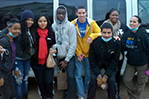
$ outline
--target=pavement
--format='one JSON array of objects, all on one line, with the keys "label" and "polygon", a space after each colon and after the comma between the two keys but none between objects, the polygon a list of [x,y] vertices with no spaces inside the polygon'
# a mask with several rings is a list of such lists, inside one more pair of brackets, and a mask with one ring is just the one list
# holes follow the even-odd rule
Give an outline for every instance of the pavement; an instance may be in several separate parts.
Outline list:
[{"label": "pavement", "polygon": [[[38,94],[37,85],[34,78],[29,78],[29,92],[28,99],[40,99],[40,96]],[[107,94],[106,90],[102,90],[101,88],[97,88],[96,94],[96,98],[94,99],[109,99],[107,98]],[[129,98],[127,94],[126,88],[123,82],[121,80],[120,91],[120,95],[121,99],[129,99]],[[141,99],[149,99],[149,81],[146,85],[146,86],[143,92],[142,91]],[[63,91],[61,91],[57,90],[56,83],[55,85],[55,94],[54,99],[61,99],[62,95],[63,95]]]}]

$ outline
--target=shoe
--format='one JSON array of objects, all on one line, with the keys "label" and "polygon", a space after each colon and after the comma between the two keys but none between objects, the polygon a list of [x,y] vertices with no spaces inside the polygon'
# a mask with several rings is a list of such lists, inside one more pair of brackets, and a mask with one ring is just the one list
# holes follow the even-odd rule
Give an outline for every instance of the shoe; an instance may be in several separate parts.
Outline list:
[{"label": "shoe", "polygon": [[84,97],[80,97],[77,99],[86,99]]},{"label": "shoe", "polygon": [[121,99],[120,95],[119,97],[118,95],[118,99]]},{"label": "shoe", "polygon": [[67,90],[64,90],[63,93],[63,95],[61,99],[67,99]]}]

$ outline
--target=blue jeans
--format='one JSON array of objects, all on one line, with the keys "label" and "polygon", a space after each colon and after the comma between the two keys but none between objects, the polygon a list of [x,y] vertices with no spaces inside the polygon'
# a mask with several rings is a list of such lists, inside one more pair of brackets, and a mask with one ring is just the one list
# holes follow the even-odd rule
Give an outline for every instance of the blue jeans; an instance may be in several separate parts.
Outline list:
[{"label": "blue jeans", "polygon": [[[64,94],[68,94],[67,95],[66,99],[76,99],[75,96],[76,87],[75,74],[75,57],[74,56],[69,60],[69,64],[68,62],[66,69],[67,73],[67,90],[64,90]],[[65,58],[61,59],[58,60],[59,62],[64,61]]]},{"label": "blue jeans", "polygon": [[75,74],[75,59],[76,58],[72,57],[69,62],[66,69],[67,71],[67,85],[68,83],[67,87],[68,85],[67,92],[67,99],[76,99],[75,96],[76,87]]},{"label": "blue jeans", "polygon": [[18,67],[20,71],[21,75],[21,76],[18,77],[18,76],[15,77],[16,81],[16,86],[17,94],[16,99],[21,99],[26,96],[27,96],[28,92],[28,78],[30,66],[30,60],[16,60],[15,63],[15,68]]},{"label": "blue jeans", "polygon": [[[78,97],[85,97],[85,93],[87,96],[88,89],[90,78],[90,68],[89,61],[88,57],[85,57],[80,63],[77,59],[77,56],[75,56],[75,63],[76,65],[75,76],[77,87]],[[82,77],[83,65],[85,68],[85,83],[84,85]]]}]

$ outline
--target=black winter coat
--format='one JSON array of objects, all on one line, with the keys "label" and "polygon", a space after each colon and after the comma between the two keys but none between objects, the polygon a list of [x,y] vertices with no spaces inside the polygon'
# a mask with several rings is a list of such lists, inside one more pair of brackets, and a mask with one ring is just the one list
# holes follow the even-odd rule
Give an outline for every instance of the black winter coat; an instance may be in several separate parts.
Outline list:
[{"label": "black winter coat", "polygon": [[122,41],[122,52],[127,51],[126,58],[127,56],[127,63],[134,66],[142,66],[148,63],[149,63],[149,38],[147,32],[143,29],[141,28],[140,27],[136,33],[134,33],[131,31],[130,30],[124,34],[121,43]]},{"label": "black winter coat", "polygon": [[103,67],[106,71],[105,70],[105,75],[109,76],[109,77],[113,74],[111,73],[116,73],[116,72],[118,68],[118,64],[120,53],[120,45],[118,41],[116,41],[113,39],[108,42],[104,42],[101,38],[102,37],[98,37],[98,38],[94,40],[90,47],[89,54],[89,58],[90,66],[94,73],[97,75],[101,74],[101,70]]},{"label": "black winter coat", "polygon": [[[49,50],[52,46],[52,45],[56,43],[55,38],[55,34],[52,29],[51,27],[49,30],[48,28],[48,36],[46,37],[48,52],[49,54]],[[35,33],[36,37],[35,48],[35,53],[32,57],[31,60],[31,64],[34,65],[38,65],[38,55],[39,43],[39,39],[40,37],[36,31],[36,35]],[[48,54],[47,55],[48,57]]]},{"label": "black winter coat", "polygon": [[5,78],[11,74],[12,64],[12,60],[13,58],[12,53],[12,49],[9,37],[6,35],[0,39],[0,44],[1,46],[9,51],[8,55],[4,53],[3,55],[3,59],[1,56],[2,59],[0,61],[0,78],[3,78],[1,77]]}]

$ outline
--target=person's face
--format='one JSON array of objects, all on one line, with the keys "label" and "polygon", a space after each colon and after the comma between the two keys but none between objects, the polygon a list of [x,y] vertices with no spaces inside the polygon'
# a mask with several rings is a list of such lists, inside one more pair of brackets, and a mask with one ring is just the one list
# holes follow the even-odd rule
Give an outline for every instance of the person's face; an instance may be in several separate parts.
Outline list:
[{"label": "person's face", "polygon": [[10,27],[8,28],[9,32],[11,32],[14,36],[18,36],[19,35],[21,31],[21,27],[20,23],[15,23]]},{"label": "person's face", "polygon": [[106,39],[110,39],[108,38],[112,37],[112,30],[108,28],[103,28],[102,33],[101,31],[101,36]]},{"label": "person's face", "polygon": [[45,16],[41,16],[38,20],[38,25],[40,29],[44,30],[47,26],[47,20]]},{"label": "person's face", "polygon": [[78,9],[78,12],[77,10],[76,14],[78,17],[80,23],[84,23],[85,21],[86,16],[87,14],[86,10],[82,8],[83,9]]},{"label": "person's face", "polygon": [[118,21],[119,17],[119,13],[117,11],[113,11],[109,16],[110,19],[112,23],[116,23]]},{"label": "person's face", "polygon": [[59,21],[63,21],[64,20],[66,15],[66,11],[63,9],[58,9],[57,12],[57,18]]},{"label": "person's face", "polygon": [[34,22],[33,18],[28,18],[26,21],[28,29],[29,28],[34,24]]},{"label": "person's face", "polygon": [[134,29],[140,26],[140,23],[138,22],[138,18],[134,17],[131,17],[129,24],[129,25],[131,29]]}]

